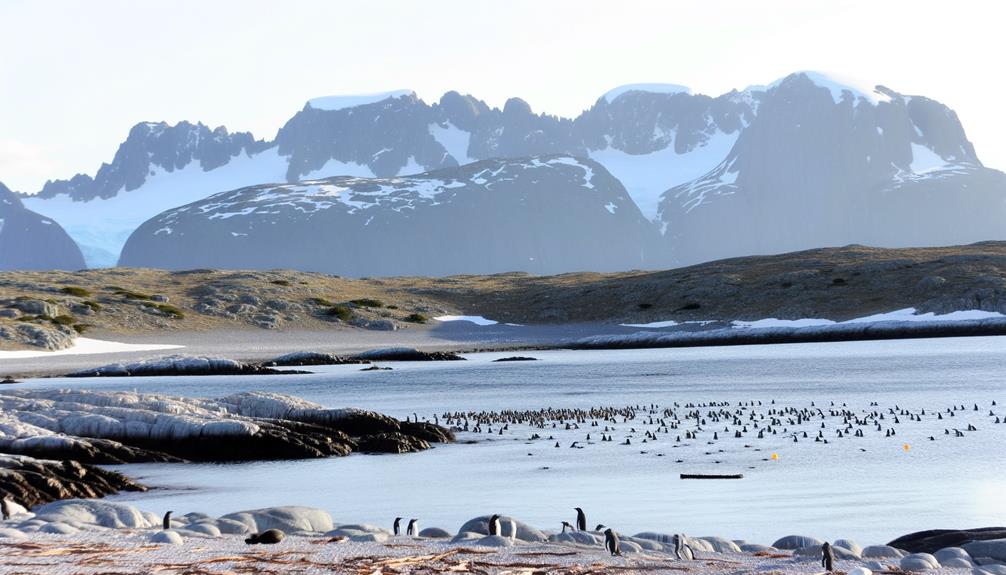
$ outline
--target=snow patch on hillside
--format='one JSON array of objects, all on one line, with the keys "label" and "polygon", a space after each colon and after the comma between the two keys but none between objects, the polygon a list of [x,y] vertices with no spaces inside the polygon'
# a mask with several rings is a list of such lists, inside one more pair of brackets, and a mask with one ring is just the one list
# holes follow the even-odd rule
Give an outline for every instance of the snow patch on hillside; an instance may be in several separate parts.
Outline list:
[{"label": "snow patch on hillside", "polygon": [[436,141],[442,145],[445,149],[460,165],[468,164],[475,160],[469,157],[468,152],[470,143],[471,133],[460,129],[448,121],[445,127],[435,123],[429,124],[429,131]]},{"label": "snow patch on hillside", "polygon": [[65,349],[52,351],[32,350],[18,350],[6,351],[0,350],[0,360],[7,359],[17,359],[71,355],[84,355],[137,352],[168,350],[183,348],[183,345],[161,344],[132,344],[79,337],[74,340],[74,346]]},{"label": "snow patch on hillside", "polygon": [[307,101],[307,105],[315,110],[334,111],[374,103],[393,98],[398,98],[414,94],[413,90],[395,90],[393,91],[381,92],[365,94],[347,95],[338,95],[314,98]]},{"label": "snow patch on hillside", "polygon": [[672,144],[661,150],[641,155],[630,154],[610,146],[604,149],[591,151],[589,157],[602,165],[621,182],[645,217],[652,220],[656,218],[662,195],[669,189],[696,180],[711,171],[727,157],[736,142],[739,132],[729,134],[717,131],[703,145],[683,154],[676,153]]},{"label": "snow patch on hillside", "polygon": [[142,186],[132,191],[121,190],[113,197],[106,199],[98,198],[85,202],[77,202],[64,195],[48,199],[29,197],[23,199],[25,206],[60,223],[65,230],[80,246],[85,258],[85,263],[91,268],[111,267],[116,265],[122,248],[132,232],[143,223],[161,212],[202,199],[221,190],[230,190],[266,182],[284,182],[289,162],[274,147],[252,156],[241,153],[225,165],[204,172],[198,161],[191,162],[183,168],[170,172],[155,166]]},{"label": "snow patch on hillside", "polygon": [[691,94],[691,89],[685,86],[667,83],[638,83],[619,86],[605,93],[603,97],[609,104],[624,94],[635,91],[642,92],[665,94],[671,95],[680,93]]}]

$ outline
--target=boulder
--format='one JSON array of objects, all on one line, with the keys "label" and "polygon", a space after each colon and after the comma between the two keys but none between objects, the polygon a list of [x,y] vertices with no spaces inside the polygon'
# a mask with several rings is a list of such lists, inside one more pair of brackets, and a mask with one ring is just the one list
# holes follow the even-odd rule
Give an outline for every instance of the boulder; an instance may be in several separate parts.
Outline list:
[{"label": "boulder", "polygon": [[178,532],[171,530],[164,530],[153,533],[148,540],[152,543],[155,543],[173,545],[180,545],[184,544],[184,539]]},{"label": "boulder", "polygon": [[427,527],[419,532],[419,536],[423,538],[440,539],[448,539],[452,537],[450,533],[443,529],[435,527]]},{"label": "boulder", "polygon": [[639,544],[633,541],[625,540],[620,540],[620,549],[623,554],[634,554],[643,552],[643,547]]},{"label": "boulder", "polygon": [[961,545],[971,558],[987,557],[1000,562],[1006,562],[1006,538],[990,540],[975,541]]},{"label": "boulder", "polygon": [[359,364],[366,364],[370,361],[334,355],[328,353],[301,351],[282,355],[260,364],[265,367],[286,366],[305,366],[328,365]]},{"label": "boulder", "polygon": [[39,531],[44,533],[61,534],[73,534],[77,533],[81,530],[64,522],[55,521],[55,522],[47,523],[40,528]]},{"label": "boulder", "polygon": [[847,573],[847,575],[873,575],[873,571],[871,569],[864,567],[856,567],[851,569]]},{"label": "boulder", "polygon": [[599,545],[604,543],[604,536],[598,536],[589,532],[579,531],[569,531],[549,536],[548,540],[552,542],[561,543],[587,545]]},{"label": "boulder", "polygon": [[349,540],[355,542],[372,542],[383,543],[389,540],[391,536],[385,533],[361,533],[357,535],[349,536]]},{"label": "boulder", "polygon": [[508,537],[497,535],[487,536],[474,540],[473,543],[478,546],[495,547],[501,548],[514,546],[514,542]]},{"label": "boulder", "polygon": [[862,556],[863,558],[886,559],[899,559],[905,556],[905,553],[894,547],[887,545],[874,545],[872,546],[868,546],[863,549]]},{"label": "boulder", "polygon": [[219,527],[212,523],[206,522],[199,523],[193,523],[186,526],[186,530],[195,533],[206,535],[212,537],[220,537],[222,533]]},{"label": "boulder", "polygon": [[797,535],[791,535],[778,539],[771,545],[777,549],[786,550],[794,550],[806,547],[823,545],[823,541],[812,537]]},{"label": "boulder", "polygon": [[709,544],[716,553],[741,553],[740,547],[732,541],[721,537],[709,536],[698,538]]},{"label": "boulder", "polygon": [[974,575],[1006,575],[1006,565],[996,564],[989,564],[984,566],[976,567],[972,570]]},{"label": "boulder", "polygon": [[225,515],[220,519],[236,521],[243,524],[252,532],[258,533],[273,529],[277,529],[287,532],[305,531],[314,532],[326,532],[333,529],[333,524],[331,516],[328,512],[320,509],[296,506],[285,506],[245,511]]},{"label": "boulder", "polygon": [[917,532],[902,536],[890,542],[889,545],[913,553],[921,552],[932,553],[940,549],[948,547],[964,547],[965,542],[1006,539],[1006,527],[987,527],[983,528],[956,530],[930,530]]},{"label": "boulder", "polygon": [[[543,542],[548,540],[547,536],[542,532],[520,521],[513,520],[517,527],[517,539],[528,542]],[[459,529],[459,534],[466,532],[478,533],[484,535],[488,535],[488,521],[491,515],[486,515],[471,519],[462,525]],[[512,518],[508,516],[500,516],[502,535],[510,536],[509,525]]]},{"label": "boulder", "polygon": [[848,550],[854,554],[858,557],[862,557],[863,548],[859,544],[854,541],[846,539],[837,539],[831,544],[836,547],[840,547]]},{"label": "boulder", "polygon": [[971,569],[975,567],[975,564],[971,561],[967,559],[959,558],[953,557],[955,558],[950,558],[944,561],[940,559],[940,564],[945,568],[956,568]]},{"label": "boulder", "polygon": [[911,571],[915,572],[939,569],[941,566],[939,562],[933,555],[926,553],[912,553],[900,559],[900,568],[905,571]]},{"label": "boulder", "polygon": [[943,564],[952,559],[963,559],[970,563],[973,563],[971,556],[966,550],[960,547],[947,547],[936,551],[933,555],[941,564]]},{"label": "boulder", "polygon": [[102,527],[119,529],[128,528],[150,528],[159,524],[151,524],[138,509],[130,505],[90,499],[67,499],[46,504],[35,509],[36,519],[52,523],[68,523],[78,525],[94,525]]},{"label": "boulder", "polygon": [[429,443],[425,440],[398,432],[391,432],[362,436],[356,439],[358,451],[365,453],[410,453],[422,451],[430,448]]}]

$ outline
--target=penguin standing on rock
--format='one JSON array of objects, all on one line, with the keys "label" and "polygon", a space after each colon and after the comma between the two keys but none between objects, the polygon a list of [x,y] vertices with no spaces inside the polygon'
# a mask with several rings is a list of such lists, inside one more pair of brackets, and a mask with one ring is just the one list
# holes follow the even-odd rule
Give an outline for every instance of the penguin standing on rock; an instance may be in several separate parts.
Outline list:
[{"label": "penguin standing on rock", "polygon": [[586,517],[584,512],[580,507],[573,508],[577,511],[577,517],[576,524],[577,530],[586,531],[587,527]]},{"label": "penguin standing on rock", "polygon": [[4,520],[10,519],[10,511],[6,497],[0,497],[0,516]]},{"label": "penguin standing on rock", "polygon": [[162,526],[164,530],[169,530],[171,527],[171,515],[173,511],[168,510],[163,517]]},{"label": "penguin standing on rock", "polygon": [[406,534],[409,536],[414,537],[418,536],[418,530],[417,519],[413,518],[408,522]]},{"label": "penguin standing on rock", "polygon": [[402,518],[400,517],[396,517],[393,524],[393,532],[395,536],[399,536],[401,532],[400,525]]},{"label": "penguin standing on rock", "polygon": [[610,552],[611,556],[621,556],[620,543],[617,535],[611,528],[604,530],[605,538],[605,548]]},{"label": "penguin standing on rock", "polygon": [[575,531],[575,529],[571,524],[566,521],[562,521],[562,533],[565,533],[567,528],[571,531]]},{"label": "penguin standing on rock", "polygon": [[[678,559],[683,559],[694,558],[694,553],[690,546],[685,541],[685,536],[682,534],[675,534],[672,538],[674,556]],[[684,552],[686,548],[689,552],[687,558]]]},{"label": "penguin standing on rock", "polygon": [[827,572],[833,572],[834,562],[835,559],[834,552],[830,543],[826,542],[822,545],[822,558],[821,565],[825,568]]},{"label": "penguin standing on rock", "polygon": [[493,514],[490,518],[488,522],[488,534],[492,536],[501,535],[501,527],[500,516],[497,514]]}]

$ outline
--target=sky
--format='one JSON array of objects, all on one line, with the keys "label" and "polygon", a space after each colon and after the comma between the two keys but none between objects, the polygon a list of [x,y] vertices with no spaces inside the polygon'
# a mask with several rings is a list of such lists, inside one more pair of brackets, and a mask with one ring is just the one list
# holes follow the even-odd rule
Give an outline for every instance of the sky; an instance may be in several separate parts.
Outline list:
[{"label": "sky", "polygon": [[818,70],[937,99],[955,109],[984,164],[1006,170],[1006,107],[999,59],[1004,50],[1002,23],[1006,5],[997,2],[865,1],[730,1],[456,0],[274,1],[240,0],[103,1],[0,0],[0,180],[16,191],[35,193],[47,179],[67,178],[79,172],[94,174],[102,162],[110,161],[131,127],[139,121],[197,121],[269,139],[310,97],[410,88],[429,103],[450,89],[471,94],[497,107],[513,96],[524,98],[535,111],[574,117],[609,89],[627,83],[676,83],[710,95],[770,82],[798,70]]}]

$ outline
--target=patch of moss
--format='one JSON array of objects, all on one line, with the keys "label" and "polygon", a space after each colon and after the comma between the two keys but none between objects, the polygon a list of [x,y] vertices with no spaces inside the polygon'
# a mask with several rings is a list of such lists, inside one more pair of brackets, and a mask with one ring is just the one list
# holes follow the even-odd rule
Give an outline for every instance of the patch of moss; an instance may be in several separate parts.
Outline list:
[{"label": "patch of moss", "polygon": [[396,310],[400,308],[396,305],[387,305],[386,307],[387,309]]},{"label": "patch of moss", "polygon": [[313,297],[308,299],[309,303],[320,306],[330,307],[335,305],[334,303],[324,298],[318,297]]},{"label": "patch of moss", "polygon": [[75,286],[65,286],[60,289],[61,293],[62,293],[76,297],[91,297],[91,292],[83,287]]},{"label": "patch of moss", "polygon": [[291,284],[288,280],[278,279],[276,280],[272,280],[270,283],[281,286],[290,286]]},{"label": "patch of moss", "polygon": [[91,300],[86,300],[81,303],[95,312],[100,311],[103,307],[98,303]]},{"label": "patch of moss", "polygon": [[384,303],[379,300],[371,298],[361,298],[352,300],[349,303],[359,307],[374,308],[379,308],[384,307]]},{"label": "patch of moss", "polygon": [[93,325],[84,323],[77,323],[72,326],[75,331],[79,334],[84,334]]},{"label": "patch of moss", "polygon": [[419,313],[412,313],[404,318],[404,321],[412,323],[423,324],[429,323],[428,317],[423,314]]},{"label": "patch of moss", "polygon": [[153,307],[163,314],[170,316],[174,319],[182,319],[186,316],[183,311],[175,306],[168,304],[157,304],[153,306]]},{"label": "patch of moss", "polygon": [[115,293],[127,299],[134,300],[148,301],[152,299],[150,295],[125,289],[118,289]]},{"label": "patch of moss", "polygon": [[326,310],[325,314],[331,317],[335,317],[343,321],[348,321],[353,318],[353,313],[351,309],[343,305],[333,305]]},{"label": "patch of moss", "polygon": [[50,322],[56,325],[60,325],[65,326],[73,325],[76,321],[74,317],[70,315],[62,314],[57,316],[48,318]]}]

